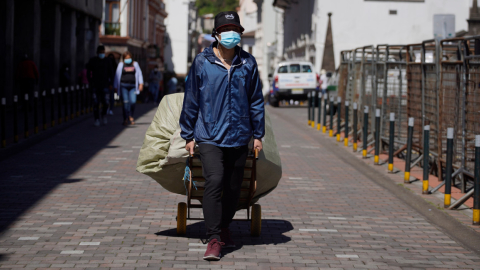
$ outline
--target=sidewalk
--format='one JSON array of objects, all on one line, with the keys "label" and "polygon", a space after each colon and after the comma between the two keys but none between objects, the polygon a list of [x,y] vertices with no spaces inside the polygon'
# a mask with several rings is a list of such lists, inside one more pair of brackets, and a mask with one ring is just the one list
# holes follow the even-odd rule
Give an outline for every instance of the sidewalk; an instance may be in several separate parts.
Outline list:
[{"label": "sidewalk", "polygon": [[[0,177],[2,181],[0,193],[2,232],[0,239],[0,268],[101,269],[253,269],[480,269],[480,256],[467,249],[430,221],[430,217],[422,215],[358,169],[349,165],[355,157],[338,157],[344,152],[333,153],[329,150],[335,147],[334,140],[306,126],[306,108],[269,108],[283,165],[283,177],[278,187],[270,194],[259,201],[262,206],[262,235],[257,238],[250,238],[248,222],[235,222],[231,227],[238,248],[226,252],[220,262],[208,262],[201,259],[206,248],[199,240],[204,237],[204,222],[189,221],[186,238],[175,235],[177,202],[185,201],[185,197],[169,193],[154,181],[134,170],[145,132],[153,117],[155,110],[150,106],[138,106],[139,114],[136,127],[122,128],[118,114],[114,116],[107,127],[93,128],[91,121],[84,121],[29,149],[1,162]],[[238,216],[246,215],[242,210]]]}]

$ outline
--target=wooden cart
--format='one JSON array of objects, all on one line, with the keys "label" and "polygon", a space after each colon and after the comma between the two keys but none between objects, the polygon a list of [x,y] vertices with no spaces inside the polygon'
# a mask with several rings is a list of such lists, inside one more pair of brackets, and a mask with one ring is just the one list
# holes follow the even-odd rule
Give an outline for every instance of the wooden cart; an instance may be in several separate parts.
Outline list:
[{"label": "wooden cart", "polygon": [[[203,166],[195,165],[193,163],[201,164],[198,154],[189,158],[188,162],[190,170],[190,178],[187,185],[187,202],[182,202],[178,203],[177,224],[177,234],[182,235],[186,234],[186,230],[187,220],[203,220],[203,218],[195,218],[190,216],[190,209],[195,208],[202,208],[202,204],[193,204],[191,199],[195,199],[201,201],[204,196],[192,196],[192,189],[195,189],[194,182],[197,190],[204,190],[205,179],[202,177],[193,177],[192,172],[194,170],[201,170]],[[250,227],[251,236],[259,236],[261,232],[261,207],[258,203],[253,205],[251,203],[256,191],[256,161],[258,158],[258,150],[250,152],[247,157],[247,165],[251,160],[251,167],[246,166],[244,172],[251,172],[249,178],[243,178],[243,183],[247,182],[249,186],[244,188],[242,184],[241,192],[249,192],[247,197],[240,198],[240,202],[246,202],[247,219],[234,219],[237,220],[250,221],[251,229]]]}]

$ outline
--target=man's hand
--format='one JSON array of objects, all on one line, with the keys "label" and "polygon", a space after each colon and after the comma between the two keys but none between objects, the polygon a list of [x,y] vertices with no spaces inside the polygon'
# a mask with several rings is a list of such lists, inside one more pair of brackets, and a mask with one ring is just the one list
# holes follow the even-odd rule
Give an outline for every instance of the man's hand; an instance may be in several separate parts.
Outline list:
[{"label": "man's hand", "polygon": [[194,153],[195,141],[191,140],[187,140],[186,142],[186,146],[185,148],[190,155],[193,156]]},{"label": "man's hand", "polygon": [[263,149],[263,145],[261,140],[257,139],[254,139],[254,149],[258,149],[256,150],[261,151]]},{"label": "man's hand", "polygon": [[139,84],[139,88],[138,86],[140,93],[143,89],[143,84]]}]

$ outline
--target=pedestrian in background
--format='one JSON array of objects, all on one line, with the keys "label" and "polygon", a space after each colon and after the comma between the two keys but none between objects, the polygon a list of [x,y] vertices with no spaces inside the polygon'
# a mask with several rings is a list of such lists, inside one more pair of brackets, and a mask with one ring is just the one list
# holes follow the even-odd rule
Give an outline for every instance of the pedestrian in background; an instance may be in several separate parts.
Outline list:
[{"label": "pedestrian in background", "polygon": [[66,64],[64,64],[61,69],[60,72],[60,86],[63,88],[70,87],[72,82],[70,74],[69,66]]},{"label": "pedestrian in background", "polygon": [[323,95],[325,95],[327,91],[328,83],[328,79],[326,74],[326,70],[324,69],[322,69],[320,73],[321,73],[320,80],[321,90]]},{"label": "pedestrian in background", "polygon": [[143,90],[143,84],[144,84],[142,72],[137,62],[133,61],[132,54],[127,50],[123,55],[123,62],[120,62],[115,73],[114,86],[115,91],[121,95],[121,99],[123,102],[123,126],[131,125],[135,124],[133,116],[135,109],[135,104],[137,99],[137,95]]},{"label": "pedestrian in background", "polygon": [[23,57],[22,61],[18,64],[16,72],[16,79],[19,87],[21,90],[22,99],[27,93],[29,96],[29,100],[33,100],[32,96],[35,87],[38,83],[39,77],[39,73],[37,67],[33,61],[29,60],[28,56],[26,53]]},{"label": "pedestrian in background", "polygon": [[160,84],[162,80],[162,74],[159,70],[158,67],[156,67],[150,72],[149,79],[149,91],[153,100],[154,104],[157,105],[159,101],[158,99],[159,97],[159,90]]},{"label": "pedestrian in background", "polygon": [[91,59],[87,65],[87,71],[91,76],[90,84],[92,91],[92,96],[94,108],[94,126],[100,126],[100,104],[102,105],[102,109],[101,114],[104,126],[107,124],[107,111],[109,106],[107,100],[109,93],[110,89],[113,89],[114,70],[111,61],[105,57],[105,47],[101,45],[97,47],[97,55]]},{"label": "pedestrian in background", "polygon": [[84,68],[80,71],[78,75],[78,79],[82,86],[82,87],[86,87],[87,86],[89,82],[89,78],[90,76],[88,75],[87,64],[86,64]]},{"label": "pedestrian in background", "polygon": [[174,72],[172,72],[171,77],[168,82],[167,85],[167,94],[173,94],[177,92],[177,85],[178,81],[176,77],[176,73]]},{"label": "pedestrian in background", "polygon": [[[109,89],[109,109],[107,113],[110,115],[113,115],[113,110],[115,102],[114,96],[115,92],[113,88],[111,89]],[[108,58],[111,62],[113,70],[116,70],[117,66],[117,63],[115,57],[113,53],[108,54]]]}]

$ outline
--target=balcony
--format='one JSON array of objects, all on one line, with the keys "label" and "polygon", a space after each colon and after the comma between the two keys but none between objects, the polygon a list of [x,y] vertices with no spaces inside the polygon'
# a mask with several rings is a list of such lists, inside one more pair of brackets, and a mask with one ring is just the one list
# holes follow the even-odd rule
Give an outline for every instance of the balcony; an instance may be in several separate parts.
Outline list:
[{"label": "balcony", "polygon": [[105,35],[121,36],[121,26],[119,22],[106,22],[104,23],[105,27]]}]

